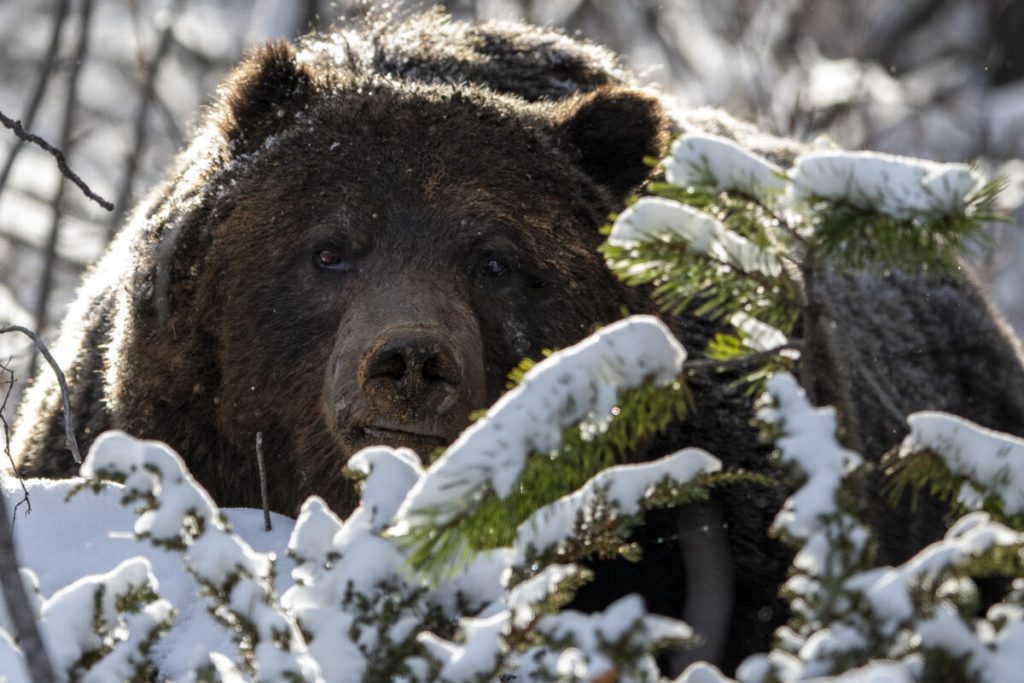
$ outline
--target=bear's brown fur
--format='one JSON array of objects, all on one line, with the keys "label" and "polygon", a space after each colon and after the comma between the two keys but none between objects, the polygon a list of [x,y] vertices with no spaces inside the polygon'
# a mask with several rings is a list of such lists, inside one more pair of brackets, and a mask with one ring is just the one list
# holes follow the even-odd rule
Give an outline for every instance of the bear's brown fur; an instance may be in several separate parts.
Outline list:
[{"label": "bear's brown fur", "polygon": [[[344,515],[355,503],[342,469],[356,448],[375,442],[412,446],[423,454],[453,439],[474,410],[496,399],[517,360],[572,343],[626,311],[651,310],[646,297],[611,277],[597,252],[599,228],[649,172],[643,157],[663,152],[668,124],[660,100],[635,86],[607,51],[550,31],[518,25],[467,25],[431,14],[257,49],[230,75],[167,179],[140,207],[86,281],[65,322],[56,356],[67,371],[82,447],[108,427],[168,442],[182,454],[192,472],[222,506],[260,506],[254,438],[263,433],[272,509],[291,514],[308,495],[319,494]],[[886,278],[832,275],[825,285],[843,357],[839,363],[856,407],[866,453],[877,455],[898,441],[905,428],[895,415],[925,408],[950,410],[992,427],[1020,433],[1024,419],[1020,354],[974,287],[956,280],[930,285],[896,273]],[[681,586],[679,552],[727,552],[732,566],[713,569],[735,607],[709,653],[729,668],[750,652],[766,647],[771,630],[786,614],[776,593],[789,561],[788,551],[764,535],[785,494],[782,490],[737,486],[722,491],[700,517],[728,529],[725,550],[685,540],[703,537],[667,513],[646,528],[646,560],[638,566],[607,565],[580,595],[580,604],[606,604],[610,595],[639,589],[657,611],[681,615],[689,604]],[[706,447],[730,465],[765,471],[767,450],[749,429],[749,401],[727,383],[696,375],[692,417],[649,446],[656,456],[683,445]],[[76,469],[65,449],[57,385],[43,372],[22,407],[14,445],[21,475],[68,476]],[[737,137],[783,161],[797,148],[716,114],[698,111],[681,124]],[[704,322],[681,317],[670,322],[686,345],[702,349],[712,331]],[[909,542],[892,531],[887,546],[894,557]]]}]

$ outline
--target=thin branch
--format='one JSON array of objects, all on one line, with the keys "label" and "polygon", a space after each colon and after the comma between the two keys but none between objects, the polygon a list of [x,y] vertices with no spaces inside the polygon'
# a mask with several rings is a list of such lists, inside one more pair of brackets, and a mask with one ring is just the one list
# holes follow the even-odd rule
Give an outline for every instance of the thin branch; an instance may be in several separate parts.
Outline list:
[{"label": "thin branch", "polygon": [[[34,312],[36,330],[41,333],[46,330],[50,295],[53,285],[53,279],[62,214],[60,204],[65,188],[65,178],[70,179],[81,187],[85,184],[65,174],[60,176],[58,186],[53,199],[53,213],[44,256],[44,264]],[[78,80],[87,53],[93,0],[82,0],[78,41],[72,66],[69,74],[61,130],[60,145],[64,150],[70,151],[73,122],[76,105]],[[58,164],[63,166],[62,171],[67,167],[62,155],[58,156]],[[34,373],[37,358],[33,356],[30,371]],[[108,211],[114,208],[108,201]]]},{"label": "thin branch", "polygon": [[260,484],[260,488],[264,517],[265,531],[272,531],[271,517],[269,509],[268,488],[262,448],[262,432],[256,432],[255,445]]},{"label": "thin branch", "polygon": [[7,510],[5,496],[2,486],[0,486],[0,582],[8,612],[15,631],[14,635],[25,657],[30,680],[34,683],[56,683],[56,678],[38,629],[34,611],[26,594],[19,570],[12,528]]},{"label": "thin branch", "polygon": [[[63,176],[77,185],[86,196],[108,211],[113,211],[115,205],[95,193],[82,179],[69,168],[64,153],[37,135],[27,132],[22,125],[21,121],[9,118],[0,110],[0,122],[7,128],[13,131],[20,140],[33,143],[49,153],[54,157]],[[77,67],[73,70],[77,74]]]},{"label": "thin branch", "polygon": [[898,408],[895,401],[889,392],[885,390],[881,383],[869,369],[867,365],[861,362],[854,368],[861,376],[876,395],[880,404],[899,425],[907,427],[906,417],[904,413]]},{"label": "thin branch", "polygon": [[[23,116],[25,127],[32,129],[40,105],[45,94],[55,59],[59,51],[60,36],[69,8],[69,0],[57,0],[49,43],[44,55],[44,61],[40,69],[38,80],[30,102]],[[3,168],[0,172],[0,194],[6,185],[15,161],[25,140],[19,136],[12,148]]]},{"label": "thin branch", "polygon": [[131,200],[133,184],[146,142],[146,124],[150,109],[155,97],[156,79],[161,64],[165,58],[172,41],[174,25],[184,5],[184,0],[176,0],[167,21],[160,34],[157,47],[152,59],[144,67],[145,74],[141,98],[134,122],[133,138],[134,142],[132,153],[128,155],[123,180],[116,199],[117,210],[113,212],[108,229],[108,240],[116,232]]},{"label": "thin branch", "polygon": [[11,437],[9,424],[6,418],[5,413],[15,382],[14,371],[7,365],[0,362],[0,372],[6,373],[8,378],[6,383],[7,387],[0,408],[0,421],[5,439],[4,452],[14,474],[22,489],[23,495],[22,500],[17,503],[12,512],[12,529],[16,521],[18,508],[22,505],[26,505],[27,514],[31,514],[31,503],[28,491],[11,453],[10,446]]},{"label": "thin branch", "polygon": [[723,360],[704,358],[685,361],[683,365],[683,371],[699,371],[707,369],[723,370],[750,365],[755,365],[765,360],[778,355],[782,352],[788,350],[802,350],[804,345],[800,342],[794,341],[765,350],[736,358]]},{"label": "thin branch", "polygon": [[22,326],[11,325],[9,326],[0,326],[0,335],[10,332],[19,332],[29,337],[54,371],[61,391],[63,403],[65,422],[66,445],[71,451],[76,463],[81,464],[82,459],[74,432],[69,390],[66,381],[65,375],[51,354],[44,342],[32,331]]}]

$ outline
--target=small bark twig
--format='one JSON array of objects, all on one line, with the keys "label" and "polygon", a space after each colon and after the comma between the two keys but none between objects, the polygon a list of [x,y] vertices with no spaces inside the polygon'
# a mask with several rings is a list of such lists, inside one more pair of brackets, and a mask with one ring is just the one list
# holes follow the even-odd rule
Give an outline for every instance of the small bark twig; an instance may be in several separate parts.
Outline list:
[{"label": "small bark twig", "polygon": [[13,325],[9,326],[0,326],[0,335],[11,332],[19,332],[29,337],[54,371],[61,391],[63,403],[65,422],[66,445],[71,451],[76,463],[81,464],[82,459],[75,436],[70,399],[70,394],[64,374],[45,344],[34,332],[22,326]]},{"label": "small bark twig", "polygon": [[262,432],[256,432],[255,446],[260,484],[260,488],[264,518],[265,531],[272,531],[272,525],[269,507],[268,488],[262,446]]},{"label": "small bark twig", "polygon": [[39,136],[26,131],[19,120],[11,119],[0,111],[0,122],[7,128],[13,131],[20,140],[35,144],[52,155],[56,161],[59,168],[64,177],[76,184],[88,198],[92,200],[108,211],[114,211],[114,204],[95,193],[82,179],[69,168],[64,153]]},{"label": "small bark twig", "polygon": [[27,514],[31,514],[31,503],[28,491],[15,463],[10,450],[10,426],[6,418],[5,413],[15,382],[14,371],[7,365],[0,362],[0,372],[7,374],[7,387],[0,405],[0,424],[3,430],[5,443],[4,452],[14,474],[18,480],[23,492],[22,500],[17,503],[12,511],[12,529],[16,522],[18,508],[22,505],[26,505]]},{"label": "small bark twig", "polygon": [[41,637],[33,609],[24,588],[19,569],[11,524],[6,506],[5,495],[0,486],[0,583],[9,615],[15,631],[14,635],[24,655],[31,683],[56,683],[56,678]]}]

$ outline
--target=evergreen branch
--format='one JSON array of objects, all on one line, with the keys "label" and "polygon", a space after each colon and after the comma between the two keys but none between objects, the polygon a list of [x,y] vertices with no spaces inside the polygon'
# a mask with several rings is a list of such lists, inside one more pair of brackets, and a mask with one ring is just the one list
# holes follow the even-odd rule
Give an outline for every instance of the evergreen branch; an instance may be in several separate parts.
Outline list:
[{"label": "evergreen branch", "polygon": [[847,204],[810,199],[804,212],[812,217],[814,229],[811,247],[822,257],[847,268],[874,270],[896,267],[908,272],[934,276],[957,271],[958,258],[969,241],[982,238],[987,223],[1003,220],[995,210],[995,199],[1005,184],[1005,179],[999,178],[985,185],[969,199],[962,214],[946,215],[925,215],[910,219],[900,219]]},{"label": "evergreen branch", "polygon": [[980,509],[988,513],[993,519],[1018,531],[1024,531],[1024,514],[1012,514],[1008,512],[1001,497],[970,477],[952,472],[939,454],[927,449],[908,454],[900,455],[900,449],[896,448],[886,453],[881,463],[885,478],[882,491],[894,506],[908,490],[911,495],[911,510],[916,509],[920,495],[922,491],[950,506],[953,514],[960,516],[974,509]]},{"label": "evergreen branch", "polygon": [[771,207],[767,207],[756,199],[737,192],[718,192],[711,186],[698,186],[680,187],[664,182],[653,182],[648,186],[651,194],[680,202],[689,206],[700,209],[714,216],[724,223],[726,227],[750,240],[762,248],[767,248],[776,244],[777,240],[770,234],[772,226],[783,222]]},{"label": "evergreen branch", "polygon": [[[796,341],[780,345],[767,350],[753,352],[742,355],[731,355],[727,357],[710,354],[716,339],[723,342],[726,337],[738,340],[738,338],[725,335],[717,335],[709,347],[709,354],[708,358],[690,360],[686,361],[683,366],[684,370],[699,372],[708,369],[712,369],[716,371],[724,371],[749,365],[756,365],[774,358],[784,351],[789,350],[800,350],[804,347],[803,343]],[[715,350],[721,348],[714,345]]]},{"label": "evergreen branch", "polygon": [[604,432],[596,434],[583,434],[577,425],[564,430],[562,445],[556,454],[532,452],[514,490],[507,498],[500,498],[491,490],[484,491],[476,505],[442,525],[422,525],[414,527],[399,541],[413,548],[409,554],[411,566],[428,570],[436,574],[462,566],[471,553],[482,549],[506,546],[514,540],[516,528],[537,509],[575,490],[600,470],[624,461],[645,439],[685,416],[692,398],[684,382],[678,382],[666,388],[649,383],[619,395],[618,414],[613,416]]},{"label": "evergreen branch", "polygon": [[600,247],[611,270],[629,286],[653,285],[652,298],[661,310],[672,315],[678,315],[692,306],[692,314],[713,320],[717,320],[742,312],[766,322],[785,331],[791,330],[796,322],[798,314],[788,290],[781,279],[771,279],[759,273],[742,273],[730,266],[693,252],[684,244],[674,241],[638,243],[628,248],[606,244]]}]

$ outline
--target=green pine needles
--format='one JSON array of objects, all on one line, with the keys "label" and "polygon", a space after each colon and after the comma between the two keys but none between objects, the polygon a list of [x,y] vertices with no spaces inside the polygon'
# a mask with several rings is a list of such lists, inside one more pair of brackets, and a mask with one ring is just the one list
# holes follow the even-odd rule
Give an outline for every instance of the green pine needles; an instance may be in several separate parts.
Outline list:
[{"label": "green pine needles", "polygon": [[[613,221],[602,249],[610,268],[627,284],[650,286],[653,300],[663,311],[677,316],[683,312],[728,324],[737,329],[736,314],[777,328],[784,336],[792,333],[801,319],[805,341],[818,333],[817,318],[826,313],[815,283],[825,269],[884,271],[891,268],[934,276],[958,271],[958,259],[969,242],[982,239],[987,223],[999,219],[994,202],[1005,181],[1000,179],[984,184],[975,170],[962,164],[946,165],[867,152],[812,152],[797,158],[788,171],[726,139],[712,135],[685,135],[676,140],[664,165],[666,180],[649,184],[650,196],[638,199]],[[765,350],[742,342],[743,335],[724,331],[707,350],[707,357],[726,361]],[[763,379],[764,373],[754,373],[751,380]]]},{"label": "green pine needles", "polygon": [[[684,382],[676,381],[664,387],[649,382],[636,389],[622,392],[605,431],[586,435],[577,424],[564,429],[560,448],[554,453],[530,453],[518,483],[510,494],[502,499],[491,490],[481,492],[479,501],[464,513],[437,526],[424,525],[416,527],[400,541],[416,548],[409,556],[413,566],[434,573],[450,572],[462,567],[477,551],[508,546],[515,540],[517,527],[538,509],[576,490],[595,474],[616,464],[626,461],[640,443],[686,415],[692,397]],[[601,556],[614,553],[637,520],[621,530],[616,541],[609,544],[588,544],[589,553]],[[672,503],[671,496],[662,496],[657,499],[663,506]],[[523,378],[521,372],[513,377]]]}]

